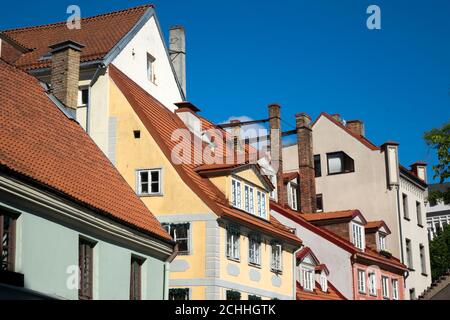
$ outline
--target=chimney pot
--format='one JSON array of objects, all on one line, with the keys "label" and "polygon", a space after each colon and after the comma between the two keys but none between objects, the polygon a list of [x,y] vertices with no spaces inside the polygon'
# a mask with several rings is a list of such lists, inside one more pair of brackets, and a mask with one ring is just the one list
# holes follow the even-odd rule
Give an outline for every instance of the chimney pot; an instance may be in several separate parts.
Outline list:
[{"label": "chimney pot", "polygon": [[48,46],[50,47],[52,56],[51,77],[51,87],[53,95],[57,98],[69,108],[76,109],[78,104],[78,93],[80,66],[80,59],[81,51],[84,46],[83,45],[71,40],[68,40]]}]

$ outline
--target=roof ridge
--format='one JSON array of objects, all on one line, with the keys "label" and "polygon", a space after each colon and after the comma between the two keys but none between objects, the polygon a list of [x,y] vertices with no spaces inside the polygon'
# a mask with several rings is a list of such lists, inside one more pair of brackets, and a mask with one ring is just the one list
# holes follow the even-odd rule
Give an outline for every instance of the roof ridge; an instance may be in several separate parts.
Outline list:
[{"label": "roof ridge", "polygon": [[[137,10],[145,8],[154,8],[154,4],[145,4],[147,5],[142,5],[126,9],[122,9],[110,12],[100,14],[80,19],[85,22],[100,18],[104,18],[108,17],[112,15],[116,15],[124,13],[130,13]],[[46,24],[34,26],[14,28],[12,29],[1,30],[0,33],[8,34],[5,33],[15,33],[25,31],[41,29],[46,29],[54,27],[58,27],[62,25],[68,23],[65,21],[57,22]],[[29,49],[26,46],[25,48]]]}]

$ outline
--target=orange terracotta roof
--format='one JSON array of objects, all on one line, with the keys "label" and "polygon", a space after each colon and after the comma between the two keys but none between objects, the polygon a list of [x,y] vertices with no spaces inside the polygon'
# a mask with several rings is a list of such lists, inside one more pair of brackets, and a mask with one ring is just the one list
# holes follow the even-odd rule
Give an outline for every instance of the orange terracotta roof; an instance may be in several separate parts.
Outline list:
[{"label": "orange terracotta roof", "polygon": [[298,212],[286,207],[283,207],[271,200],[270,205],[271,209],[286,217],[299,224],[305,228],[317,234],[345,250],[355,255],[355,256],[369,260],[373,263],[377,263],[386,266],[394,268],[399,273],[407,270],[406,266],[400,262],[400,260],[394,257],[388,258],[382,255],[378,252],[366,247],[365,251],[363,252],[355,247],[351,242],[324,228],[315,225],[304,218],[304,214],[299,214]]},{"label": "orange terracotta roof", "polygon": [[332,116],[325,112],[322,112],[317,119],[313,122],[311,126],[313,127],[317,122],[319,118],[323,116],[325,117],[345,131],[363,144],[367,147],[372,150],[380,150],[380,148],[374,144],[364,136],[356,134],[351,131],[345,126],[340,122],[333,118]]},{"label": "orange terracotta roof", "polygon": [[100,214],[172,243],[172,239],[157,220],[136,195],[128,184],[78,123],[66,117],[49,98],[37,80],[33,77],[0,60],[0,169],[7,174],[23,179],[91,209]]},{"label": "orange terracotta roof", "polygon": [[310,222],[315,222],[328,220],[341,219],[347,219],[345,218],[352,219],[358,215],[362,216],[361,212],[360,211],[356,209],[351,209],[353,210],[348,210],[329,212],[313,213],[303,214],[302,212],[301,216],[306,220]]},{"label": "orange terracotta roof", "polygon": [[296,299],[299,300],[347,300],[334,286],[329,280],[328,285],[327,292],[323,292],[320,283],[316,281],[315,283],[315,287],[313,291],[308,291],[304,289],[297,280],[296,291]]},{"label": "orange terracotta roof", "polygon": [[6,36],[30,51],[23,54],[19,59],[15,61],[15,65],[22,69],[27,70],[49,67],[52,64],[50,59],[42,60],[41,58],[50,51],[49,46],[69,39],[84,45],[81,55],[81,62],[87,62],[102,59],[132,28],[152,5],[145,5],[137,7],[81,19],[81,29],[68,29],[65,21],[63,22],[39,26],[29,27],[3,31]]},{"label": "orange terracotta roof", "polygon": [[[187,143],[183,146],[187,149],[191,148],[192,157],[201,159],[204,150],[197,150],[200,148],[194,148],[195,143],[191,143],[185,138],[181,142],[172,140],[172,133],[178,129],[184,129],[186,133],[190,131],[176,114],[172,112],[113,65],[109,66],[109,74],[111,78],[128,101],[137,115],[143,123],[166,157],[173,165],[180,177],[191,189],[195,193],[219,216],[228,218],[253,228],[256,228],[275,237],[281,237],[286,241],[297,245],[301,244],[301,240],[294,234],[281,227],[273,220],[268,221],[232,207],[224,195],[208,178],[201,175],[195,170],[198,165],[190,161],[187,163],[183,162],[180,164],[174,163],[172,157],[172,150],[179,143]],[[190,134],[192,141],[198,138],[192,134]],[[206,144],[200,143],[204,148]]]},{"label": "orange terracotta roof", "polygon": [[364,226],[366,231],[366,232],[372,230],[376,231],[382,227],[384,227],[389,234],[391,233],[390,230],[386,224],[383,220],[380,220],[376,221],[370,221]]}]

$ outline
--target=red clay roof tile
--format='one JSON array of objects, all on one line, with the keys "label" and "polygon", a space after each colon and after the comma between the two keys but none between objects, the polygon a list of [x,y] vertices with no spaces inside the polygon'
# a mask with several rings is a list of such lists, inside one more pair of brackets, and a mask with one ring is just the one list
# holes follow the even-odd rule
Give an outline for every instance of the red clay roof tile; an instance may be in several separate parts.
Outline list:
[{"label": "red clay roof tile", "polygon": [[36,183],[102,214],[167,241],[172,242],[171,238],[110,162],[77,122],[67,118],[49,98],[37,80],[31,76],[0,60],[0,169],[10,174],[29,179]]},{"label": "red clay roof tile", "polygon": [[56,23],[52,24],[8,30],[2,32],[22,47],[32,50],[23,54],[14,64],[22,69],[27,70],[49,67],[52,64],[50,59],[43,60],[42,57],[50,51],[49,46],[69,39],[80,43],[86,46],[81,53],[81,62],[86,62],[101,59],[126,35],[152,5],[144,5],[128,9],[81,19],[81,29],[68,29],[65,22]]}]

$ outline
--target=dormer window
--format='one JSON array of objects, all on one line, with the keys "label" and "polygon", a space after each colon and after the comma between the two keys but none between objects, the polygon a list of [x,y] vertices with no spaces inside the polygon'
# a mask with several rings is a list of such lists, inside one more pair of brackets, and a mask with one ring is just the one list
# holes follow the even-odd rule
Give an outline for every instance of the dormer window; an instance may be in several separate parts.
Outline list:
[{"label": "dormer window", "polygon": [[381,233],[380,233],[378,238],[379,240],[379,251],[385,251],[386,249],[386,235]]},{"label": "dormer window", "polygon": [[328,175],[354,172],[354,160],[345,153],[341,151],[341,152],[328,153],[327,156],[328,170]]},{"label": "dormer window", "polygon": [[257,205],[258,213],[259,217],[266,219],[267,218],[266,201],[266,195],[265,193],[258,190],[257,193]]},{"label": "dormer window", "polygon": [[327,277],[325,273],[322,273],[320,276],[320,284],[323,292],[327,292],[328,290],[328,284]]},{"label": "dormer window", "polygon": [[314,271],[311,269],[303,267],[302,270],[302,276],[303,286],[304,290],[311,291],[313,291],[314,287]]},{"label": "dormer window", "polygon": [[253,214],[254,212],[254,188],[248,185],[245,185],[244,190],[244,204],[245,211],[246,211]]},{"label": "dormer window", "polygon": [[355,223],[353,223],[351,224],[352,228],[352,242],[356,248],[357,247],[359,249],[364,250],[365,245],[364,236],[364,229],[362,225]]}]

